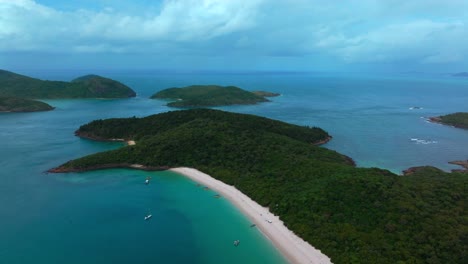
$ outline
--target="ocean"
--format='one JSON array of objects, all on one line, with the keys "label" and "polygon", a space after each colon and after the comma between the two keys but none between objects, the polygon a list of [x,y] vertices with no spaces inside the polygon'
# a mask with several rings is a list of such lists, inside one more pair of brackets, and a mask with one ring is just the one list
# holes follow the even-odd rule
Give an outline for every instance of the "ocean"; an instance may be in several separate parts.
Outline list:
[{"label": "ocean", "polygon": [[[205,189],[186,178],[171,172],[148,172],[124,169],[117,169],[65,174],[45,174],[46,170],[83,155],[121,147],[122,143],[95,142],[75,137],[73,133],[79,126],[92,120],[114,117],[140,117],[177,109],[166,107],[164,101],[147,99],[150,95],[165,88],[199,84],[235,85],[248,90],[263,90],[281,93],[279,97],[271,98],[272,102],[255,105],[217,107],[222,110],[259,115],[300,125],[322,127],[334,137],[324,146],[350,156],[361,167],[380,167],[399,174],[405,169],[413,166],[432,165],[447,171],[457,167],[446,162],[468,158],[468,131],[427,122],[426,118],[455,112],[468,112],[468,78],[459,78],[443,75],[401,74],[392,76],[336,73],[311,73],[249,72],[244,73],[145,71],[95,71],[95,73],[118,80],[132,87],[138,94],[136,98],[111,100],[93,99],[65,100],[46,100],[57,109],[49,112],[25,113],[0,113],[0,167],[0,263],[101,263],[285,263],[286,261],[274,247],[240,212],[224,199],[216,199],[214,191]],[[44,79],[68,80],[90,72],[68,71],[25,71],[20,73]],[[144,178],[152,176],[151,185],[144,185]],[[154,217],[146,222],[144,217],[149,212]],[[234,239],[242,241],[238,247],[233,246]]]}]

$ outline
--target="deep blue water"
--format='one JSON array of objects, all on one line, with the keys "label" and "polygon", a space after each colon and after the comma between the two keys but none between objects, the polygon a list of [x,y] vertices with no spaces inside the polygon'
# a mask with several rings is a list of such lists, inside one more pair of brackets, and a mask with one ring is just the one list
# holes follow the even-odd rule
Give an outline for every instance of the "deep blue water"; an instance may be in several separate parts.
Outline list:
[{"label": "deep blue water", "polygon": [[[0,167],[0,263],[220,263],[283,263],[283,259],[270,243],[255,229],[251,229],[249,221],[225,200],[213,198],[214,192],[203,189],[184,177],[168,172],[146,172],[130,170],[108,170],[75,174],[47,174],[43,172],[68,160],[91,153],[119,147],[119,143],[94,142],[77,138],[72,134],[80,125],[98,118],[142,116],[168,111],[164,101],[146,99],[155,92],[168,87],[201,84],[235,85],[248,90],[264,90],[282,93],[280,97],[272,98],[272,102],[257,105],[220,107],[225,110],[260,115],[301,125],[316,126],[326,129],[334,139],[324,146],[351,156],[359,166],[384,168],[399,173],[410,166],[431,165],[447,170],[456,168],[446,162],[468,158],[468,131],[451,127],[428,123],[424,117],[435,116],[461,111],[468,112],[468,79],[439,76],[372,76],[337,74],[270,74],[266,73],[246,74],[143,72],[96,72],[126,83],[139,93],[136,98],[117,100],[47,100],[58,109],[49,112],[31,113],[0,113]],[[69,80],[85,72],[23,72],[40,78]],[[148,187],[142,183],[148,174],[154,179]],[[144,221],[143,217],[149,210],[154,216],[151,221]],[[235,238],[241,240],[240,247],[233,247],[232,242]],[[409,109],[416,106],[423,109]]]}]

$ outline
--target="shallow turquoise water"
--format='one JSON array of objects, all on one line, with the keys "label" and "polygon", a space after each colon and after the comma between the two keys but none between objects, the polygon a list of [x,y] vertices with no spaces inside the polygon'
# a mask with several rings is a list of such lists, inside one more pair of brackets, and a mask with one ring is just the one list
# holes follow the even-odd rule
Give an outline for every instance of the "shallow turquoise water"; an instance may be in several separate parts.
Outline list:
[{"label": "shallow turquoise water", "polygon": [[[250,228],[250,222],[224,199],[215,199],[212,191],[203,189],[184,177],[168,172],[146,172],[130,170],[107,170],[75,174],[47,174],[43,172],[68,160],[91,153],[119,147],[119,143],[92,142],[74,137],[73,132],[82,124],[98,118],[142,116],[172,110],[164,106],[165,102],[146,98],[153,93],[166,87],[208,83],[237,85],[250,90],[266,90],[282,93],[280,97],[272,98],[273,102],[252,106],[234,106],[220,108],[226,110],[260,115],[302,125],[318,126],[327,130],[335,138],[325,146],[351,156],[359,166],[377,166],[397,172],[412,166],[432,165],[448,170],[456,167],[446,164],[449,160],[468,159],[468,131],[425,122],[424,117],[468,110],[468,80],[442,77],[401,76],[397,78],[337,75],[265,74],[170,74],[113,72],[104,75],[120,80],[137,90],[138,98],[118,100],[53,100],[47,101],[58,109],[50,112],[7,114],[0,114],[0,167],[0,263],[220,263],[284,263],[283,259],[270,243],[254,228]],[[48,72],[34,75],[51,79],[76,77],[74,73]],[[148,187],[142,183],[149,174],[153,180]],[[155,216],[149,221],[144,221],[143,217],[149,211]],[[232,240],[241,239],[240,247],[233,247]],[[423,109],[410,110],[415,105]]]}]

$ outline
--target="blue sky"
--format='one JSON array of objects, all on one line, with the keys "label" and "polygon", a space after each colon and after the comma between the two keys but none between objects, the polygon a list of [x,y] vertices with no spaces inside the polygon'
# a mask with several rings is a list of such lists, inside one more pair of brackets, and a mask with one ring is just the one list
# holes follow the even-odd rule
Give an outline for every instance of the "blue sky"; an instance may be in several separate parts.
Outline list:
[{"label": "blue sky", "polygon": [[439,72],[468,71],[468,1],[464,0],[249,0],[73,0],[66,1],[47,0],[0,0],[0,69],[84,69],[89,68],[124,69],[247,70],[325,71],[422,71]]}]

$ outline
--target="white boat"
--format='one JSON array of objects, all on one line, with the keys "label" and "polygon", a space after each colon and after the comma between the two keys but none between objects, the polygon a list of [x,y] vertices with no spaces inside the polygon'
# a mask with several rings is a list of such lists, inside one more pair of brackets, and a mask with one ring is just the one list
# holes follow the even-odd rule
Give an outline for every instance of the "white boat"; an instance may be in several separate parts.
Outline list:
[{"label": "white boat", "polygon": [[233,246],[238,246],[240,242],[240,240],[235,240],[233,244],[235,245]]},{"label": "white boat", "polygon": [[148,219],[152,218],[152,214],[148,214],[148,215],[144,217],[144,220],[150,220]]}]

